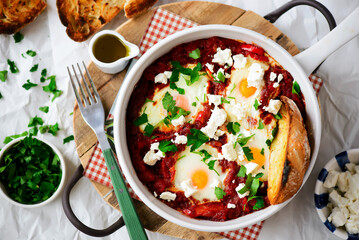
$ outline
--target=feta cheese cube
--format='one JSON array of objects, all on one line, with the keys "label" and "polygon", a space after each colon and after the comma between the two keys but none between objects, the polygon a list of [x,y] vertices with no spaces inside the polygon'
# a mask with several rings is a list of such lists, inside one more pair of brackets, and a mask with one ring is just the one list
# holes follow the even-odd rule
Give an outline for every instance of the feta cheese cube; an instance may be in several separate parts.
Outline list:
[{"label": "feta cheese cube", "polygon": [[275,115],[279,112],[280,109],[282,104],[280,100],[275,100],[271,99],[268,105],[269,106],[264,106],[263,108],[264,110],[269,112]]},{"label": "feta cheese cube", "polygon": [[171,77],[172,73],[172,71],[166,71],[163,73],[167,78],[168,79]]},{"label": "feta cheese cube", "polygon": [[282,73],[281,75],[280,73],[278,76],[278,83],[282,81],[283,77]]},{"label": "feta cheese cube", "polygon": [[208,99],[209,103],[209,105],[213,104],[213,105],[217,106],[221,104],[222,95],[221,97],[221,95],[207,94]]},{"label": "feta cheese cube", "polygon": [[171,120],[172,125],[176,127],[177,126],[183,125],[186,121],[185,117],[184,117],[182,114],[179,118]]},{"label": "feta cheese cube", "polygon": [[271,72],[270,75],[270,81],[274,81],[277,77],[277,74],[273,72]]},{"label": "feta cheese cube", "polygon": [[346,223],[347,219],[343,213],[340,209],[341,208],[335,207],[332,212],[328,218],[328,221],[332,222],[334,226],[338,227],[342,226]]},{"label": "feta cheese cube", "polygon": [[357,215],[354,215],[350,216],[345,225],[345,229],[349,232],[347,233],[354,234],[359,234],[359,216]]},{"label": "feta cheese cube", "polygon": [[209,71],[213,73],[214,71],[214,65],[209,63],[206,63],[205,65]]},{"label": "feta cheese cube", "polygon": [[351,202],[348,203],[347,207],[352,214],[357,215],[359,216],[359,199],[358,197],[355,201]]},{"label": "feta cheese cube", "polygon": [[248,86],[251,87],[256,87],[257,89],[263,86],[264,84],[263,77],[265,72],[260,63],[254,63],[250,66],[249,71],[249,73],[247,78]]},{"label": "feta cheese cube", "polygon": [[176,199],[176,195],[175,193],[167,192],[163,192],[162,194],[161,192],[160,198],[164,200],[165,200],[169,201],[167,202],[172,201]]},{"label": "feta cheese cube", "polygon": [[340,173],[339,172],[334,170],[330,170],[324,182],[323,186],[327,188],[331,188],[336,186],[338,178]]},{"label": "feta cheese cube", "polygon": [[236,190],[238,194],[239,198],[243,198],[249,195],[250,192],[248,191],[244,192],[246,193],[241,194],[237,191],[239,191],[246,185],[244,183],[240,183],[236,188],[235,190]]},{"label": "feta cheese cube", "polygon": [[247,62],[247,57],[246,57],[242,54],[236,54],[238,55],[234,55],[233,58],[234,62],[233,66],[235,69],[239,69],[244,68]]},{"label": "feta cheese cube", "polygon": [[190,179],[187,180],[182,182],[180,185],[182,188],[186,197],[188,198],[189,197],[194,193],[198,191],[197,190],[196,188],[192,186],[191,181]]},{"label": "feta cheese cube", "polygon": [[236,208],[236,205],[231,203],[228,203],[227,206],[227,208]]},{"label": "feta cheese cube", "polygon": [[152,166],[156,164],[156,162],[164,157],[164,153],[163,152],[158,150],[156,153],[154,150],[149,150],[151,151],[148,151],[144,157],[143,161],[148,165]]},{"label": "feta cheese cube", "polygon": [[355,167],[356,165],[352,163],[349,163],[345,164],[346,169],[352,174],[355,174]]},{"label": "feta cheese cube", "polygon": [[359,173],[359,165],[356,165],[355,168],[354,168],[356,173]]},{"label": "feta cheese cube", "polygon": [[232,108],[232,114],[236,116],[238,120],[241,120],[245,118],[246,116],[246,111],[244,107],[243,107],[241,103],[235,103],[235,101],[231,101],[230,103]]},{"label": "feta cheese cube", "polygon": [[227,116],[226,110],[215,107],[212,111],[211,117],[210,118],[206,126],[201,128],[201,131],[207,135],[208,137],[213,138],[215,137],[215,134],[219,126],[223,125],[226,120]]},{"label": "feta cheese cube", "polygon": [[348,199],[341,196],[340,196],[336,190],[333,190],[329,195],[329,200],[332,202],[334,206],[338,207],[345,206],[349,201]]},{"label": "feta cheese cube", "polygon": [[347,172],[343,172],[339,173],[339,175],[338,179],[337,184],[339,191],[341,191],[343,193],[347,191],[348,191],[349,187],[349,183],[351,176],[351,174],[350,173],[346,171]]},{"label": "feta cheese cube", "polygon": [[167,84],[167,82],[168,78],[166,77],[164,73],[161,73],[155,76],[155,83]]},{"label": "feta cheese cube", "polygon": [[349,188],[348,186],[349,191],[358,196],[359,196],[359,174],[357,173],[353,175],[352,174],[351,178],[349,173],[348,177],[349,176],[350,177],[349,180],[348,183],[349,181]]},{"label": "feta cheese cube", "polygon": [[223,157],[229,161],[235,161],[237,159],[237,155],[236,151],[233,146],[233,143],[229,142],[230,143],[223,144],[221,150],[222,148],[222,151]]},{"label": "feta cheese cube", "polygon": [[233,65],[233,61],[232,56],[231,49],[226,49],[222,50],[219,48],[217,48],[217,51],[215,55],[214,53],[214,59],[213,57],[212,62],[217,63],[220,65],[225,65],[226,63],[229,67]]},{"label": "feta cheese cube", "polygon": [[279,85],[278,81],[277,83],[276,81],[273,85],[274,88],[277,88]]},{"label": "feta cheese cube", "polygon": [[246,173],[247,175],[253,172],[258,166],[259,165],[253,162],[249,162],[249,163],[243,165],[245,166],[247,170]]},{"label": "feta cheese cube", "polygon": [[158,196],[156,192],[153,192],[153,194],[156,198]]},{"label": "feta cheese cube", "polygon": [[183,135],[179,135],[178,133],[175,133],[176,138],[175,139],[173,142],[176,144],[186,144],[187,142],[187,136]]}]

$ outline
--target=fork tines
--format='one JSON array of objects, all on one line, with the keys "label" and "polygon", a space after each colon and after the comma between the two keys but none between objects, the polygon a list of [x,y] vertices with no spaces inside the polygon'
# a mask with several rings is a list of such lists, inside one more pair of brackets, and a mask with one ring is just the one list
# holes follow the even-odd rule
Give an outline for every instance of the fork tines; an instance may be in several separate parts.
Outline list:
[{"label": "fork tines", "polygon": [[[84,75],[80,67],[79,63],[76,64],[78,69],[78,74],[74,65],[71,65],[73,73],[72,75],[69,66],[67,68],[71,82],[78,104],[80,108],[90,106],[94,104],[99,102],[100,98],[93,81],[86,66],[82,60],[82,62],[83,66],[85,70],[86,74],[85,74],[91,86],[91,90]],[[76,84],[74,78],[76,79],[77,85],[80,91],[81,95],[81,97],[77,89]],[[87,94],[87,96],[81,83],[82,82],[85,87]]]}]

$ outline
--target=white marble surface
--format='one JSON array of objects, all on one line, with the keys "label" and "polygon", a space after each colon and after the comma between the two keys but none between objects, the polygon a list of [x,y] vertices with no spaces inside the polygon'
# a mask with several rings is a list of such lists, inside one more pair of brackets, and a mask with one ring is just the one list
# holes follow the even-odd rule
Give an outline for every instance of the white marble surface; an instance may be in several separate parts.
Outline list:
[{"label": "white marble surface", "polygon": [[[4,97],[0,101],[0,141],[6,136],[25,131],[30,118],[36,115],[41,116],[49,125],[59,121],[61,130],[56,138],[49,134],[41,135],[58,147],[64,154],[68,170],[66,174],[70,177],[79,164],[74,142],[64,145],[61,140],[72,133],[72,116],[68,115],[72,112],[74,99],[64,67],[80,60],[89,61],[87,50],[89,42],[75,43],[67,37],[64,26],[59,22],[55,1],[49,0],[47,9],[36,21],[21,31],[26,37],[21,43],[15,44],[11,36],[0,35],[0,71],[7,68],[6,59],[15,60],[21,72],[15,75],[10,73],[6,83],[0,82],[0,91]],[[314,186],[316,177],[327,160],[343,150],[359,147],[359,126],[357,122],[359,118],[359,66],[358,62],[359,48],[359,38],[357,37],[328,57],[317,73],[324,79],[324,85],[320,93],[320,97],[323,121],[322,141],[318,158],[311,176],[296,198],[282,210],[266,221],[258,239],[336,239],[321,223],[316,213],[313,201]],[[39,209],[24,209],[13,206],[1,198],[0,215],[0,239],[96,239],[79,232],[68,220],[63,212],[60,198]],[[324,18],[319,13],[308,7],[298,7],[290,11],[274,24],[286,34],[301,48],[309,47],[329,31]],[[97,193],[87,179],[82,179],[74,189],[71,198],[71,203],[77,216],[90,226],[96,228],[102,228],[108,226],[119,218],[120,214],[107,205]],[[57,76],[58,88],[64,91],[63,95],[52,103],[49,98],[39,87],[26,91],[20,86],[28,79],[38,82],[40,71],[30,74],[27,69],[39,62],[39,69],[47,68],[49,73]],[[245,9],[249,9],[264,15],[284,4],[286,0],[226,0],[218,1]],[[323,0],[322,3],[330,9],[338,24],[359,5],[359,1],[349,0]],[[129,239],[125,227],[103,239]],[[118,16],[104,28],[114,29],[126,20],[123,16]],[[35,58],[24,59],[19,55],[29,49],[35,50],[38,54]],[[167,240],[172,238],[155,233],[147,232],[150,240]],[[50,111],[47,115],[39,111],[38,106],[50,105]],[[156,5],[172,2],[168,0],[160,0]],[[0,148],[4,145],[0,143]]]}]

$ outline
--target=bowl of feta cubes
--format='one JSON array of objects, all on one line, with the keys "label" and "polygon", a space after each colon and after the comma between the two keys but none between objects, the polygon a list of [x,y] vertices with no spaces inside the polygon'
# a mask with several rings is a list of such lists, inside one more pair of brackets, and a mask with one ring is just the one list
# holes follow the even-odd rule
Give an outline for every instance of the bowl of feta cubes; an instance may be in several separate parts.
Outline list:
[{"label": "bowl of feta cubes", "polygon": [[320,218],[326,227],[337,236],[343,239],[359,239],[359,149],[352,149],[338,154],[328,162],[320,172],[316,184],[314,197],[315,201],[315,205]]}]

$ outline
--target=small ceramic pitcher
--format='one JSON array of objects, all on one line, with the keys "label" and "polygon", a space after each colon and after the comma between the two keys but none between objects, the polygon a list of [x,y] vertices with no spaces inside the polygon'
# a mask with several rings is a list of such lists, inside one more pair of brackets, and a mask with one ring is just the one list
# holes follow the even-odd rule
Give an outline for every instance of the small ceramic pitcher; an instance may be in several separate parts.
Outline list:
[{"label": "small ceramic pitcher", "polygon": [[[127,65],[132,58],[136,57],[139,53],[139,49],[136,45],[129,42],[125,40],[125,38],[117,32],[112,30],[104,30],[95,34],[91,40],[89,46],[89,52],[91,60],[92,60],[99,69],[105,73],[112,74],[114,74],[122,71]],[[115,36],[127,47],[129,51],[127,55],[127,56],[119,58],[119,59],[113,62],[107,63],[101,61],[96,58],[94,54],[94,50],[93,48],[95,43],[98,38],[107,34]]]}]

